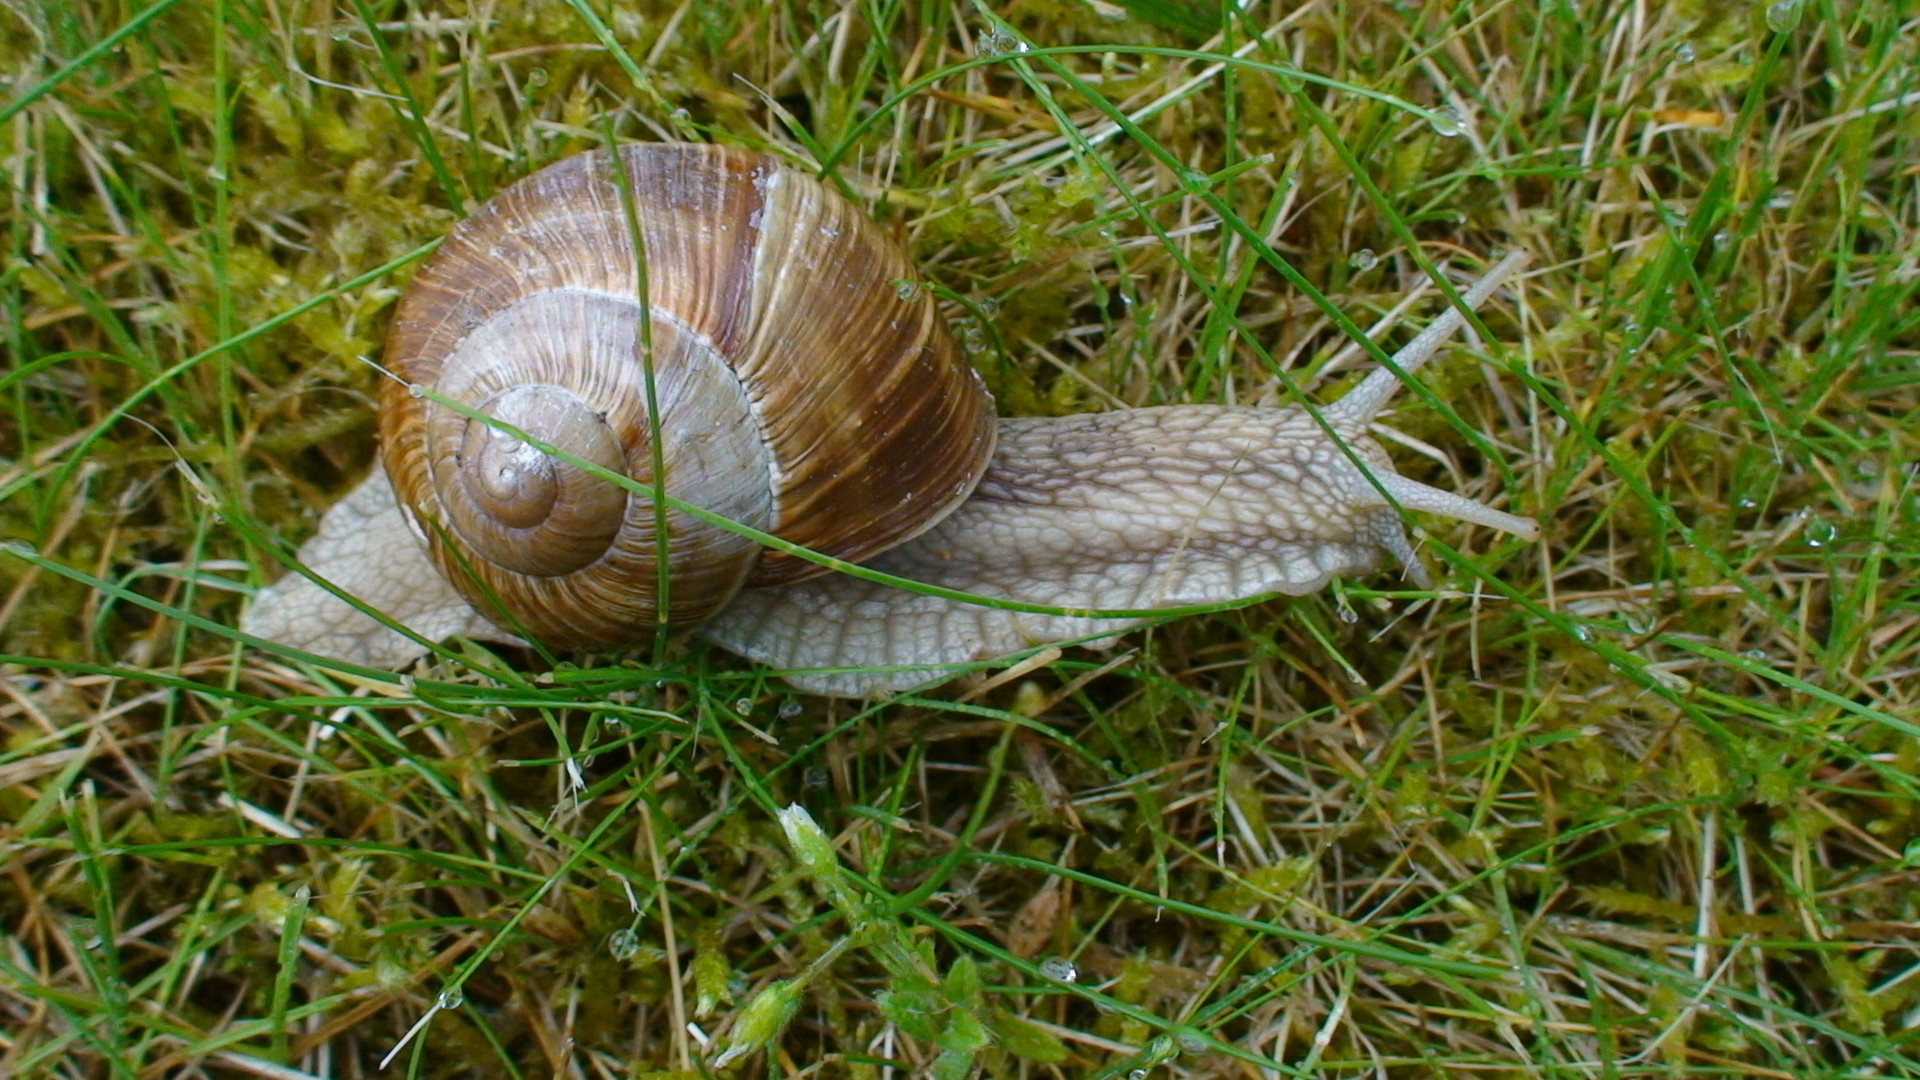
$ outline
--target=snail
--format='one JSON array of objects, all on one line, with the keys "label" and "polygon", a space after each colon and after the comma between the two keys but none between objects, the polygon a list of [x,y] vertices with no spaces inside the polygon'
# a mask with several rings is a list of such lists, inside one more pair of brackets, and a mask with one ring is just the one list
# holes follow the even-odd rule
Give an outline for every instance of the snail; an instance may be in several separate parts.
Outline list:
[{"label": "snail", "polygon": [[[618,649],[652,641],[664,621],[783,671],[802,690],[852,697],[892,692],[1040,643],[1115,636],[1145,619],[1032,613],[910,591],[827,569],[724,528],[730,520],[837,559],[963,593],[1084,612],[1149,610],[1306,593],[1393,556],[1419,585],[1430,584],[1403,530],[1400,509],[1423,511],[1533,539],[1534,522],[1399,476],[1367,430],[1398,384],[1463,323],[1453,308],[1336,402],[1318,409],[1177,405],[1062,417],[995,420],[992,399],[949,335],[904,254],[867,216],[811,177],[760,154],[695,144],[647,144],[571,156],[509,186],[452,231],[401,299],[388,340],[379,420],[383,467],[326,514],[300,563],[418,636],[402,634],[296,572],[260,590],[240,624],[244,634],[367,666],[399,667],[427,651],[422,642],[460,635],[575,649]],[[1514,254],[1465,294],[1479,305],[1521,266]],[[623,488],[568,458],[633,477]]]}]

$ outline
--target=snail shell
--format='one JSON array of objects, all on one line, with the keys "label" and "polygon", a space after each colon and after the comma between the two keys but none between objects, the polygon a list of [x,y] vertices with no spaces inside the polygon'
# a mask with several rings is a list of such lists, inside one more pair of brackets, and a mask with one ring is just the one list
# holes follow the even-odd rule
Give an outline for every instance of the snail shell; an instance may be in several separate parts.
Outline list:
[{"label": "snail shell", "polygon": [[[1191,404],[1068,417],[993,421],[991,400],[958,353],[902,253],[859,212],[810,178],[759,155],[688,145],[647,145],[567,159],[511,186],[458,227],[419,274],[397,313],[386,358],[399,379],[382,390],[383,470],[332,509],[300,555],[304,570],[260,591],[241,628],[259,638],[368,666],[400,666],[442,636],[527,637],[554,647],[620,648],[650,639],[661,625],[692,626],[724,647],[776,667],[803,689],[852,697],[905,688],[1033,644],[1117,635],[1159,609],[1303,594],[1392,558],[1425,585],[1400,513],[1417,509],[1532,539],[1534,522],[1399,476],[1368,430],[1403,378],[1431,358],[1464,319],[1451,307],[1339,401],[1314,411]],[[909,591],[820,568],[682,511],[687,504],[829,555],[965,594],[1065,610],[1033,613]],[[1525,262],[1513,253],[1465,293],[1467,309],[1487,300]],[[528,439],[638,481],[626,489],[536,447]],[[375,618],[308,577],[328,579],[385,617]]]},{"label": "snail shell", "polygon": [[[967,497],[989,461],[994,437],[992,401],[950,337],[900,249],[848,203],[772,159],[715,146],[628,145],[615,157],[595,152],[567,159],[509,187],[456,228],[419,274],[397,312],[386,357],[399,381],[384,386],[380,426],[388,475],[442,574],[501,627],[561,648],[638,641],[658,626],[700,623],[743,588],[787,584],[825,571],[674,509],[665,509],[664,575],[653,502],[538,450],[487,419],[731,520],[841,559],[857,562],[921,532]],[[472,417],[416,392],[418,386],[473,409]]]}]

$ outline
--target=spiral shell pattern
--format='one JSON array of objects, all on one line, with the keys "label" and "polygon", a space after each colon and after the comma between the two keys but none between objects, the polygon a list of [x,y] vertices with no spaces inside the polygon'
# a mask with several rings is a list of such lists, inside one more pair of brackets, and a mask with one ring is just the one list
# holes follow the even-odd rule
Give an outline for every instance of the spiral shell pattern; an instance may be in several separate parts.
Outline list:
[{"label": "spiral shell pattern", "polygon": [[[616,647],[641,640],[660,626],[702,621],[743,587],[804,580],[819,568],[659,501],[657,493],[840,559],[860,561],[931,527],[970,493],[993,451],[992,403],[942,325],[904,256],[860,211],[811,178],[760,155],[698,145],[639,145],[567,159],[508,187],[458,227],[420,272],[396,314],[386,360],[399,379],[382,390],[383,460],[403,507],[448,580],[501,627],[556,647]],[[581,462],[631,478],[625,487],[581,466]]]}]

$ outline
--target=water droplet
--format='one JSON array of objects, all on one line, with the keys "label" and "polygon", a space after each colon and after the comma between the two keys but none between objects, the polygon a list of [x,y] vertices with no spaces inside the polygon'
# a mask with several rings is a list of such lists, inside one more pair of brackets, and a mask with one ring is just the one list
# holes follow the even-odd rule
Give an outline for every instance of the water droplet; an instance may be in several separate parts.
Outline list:
[{"label": "water droplet", "polygon": [[920,287],[917,282],[910,280],[900,280],[895,282],[896,294],[901,301],[914,301],[920,295]]},{"label": "water droplet", "polygon": [[1809,546],[1817,548],[1825,547],[1837,538],[1839,529],[1831,522],[1809,514],[1803,533]]},{"label": "water droplet", "polygon": [[12,539],[0,542],[0,551],[18,557],[28,559],[36,559],[39,554],[35,546],[23,540]]},{"label": "water droplet", "polygon": [[1029,47],[1026,42],[1013,34],[997,27],[990,30],[979,38],[978,50],[981,55],[991,57],[1017,54],[1026,52]]},{"label": "water droplet", "polygon": [[1077,981],[1078,973],[1076,965],[1069,959],[1057,956],[1044,958],[1037,967],[1041,976],[1051,981],[1070,984]]},{"label": "water droplet", "polygon": [[743,716],[748,715],[752,712],[754,702],[749,698],[740,698],[734,704],[734,708],[736,712]]},{"label": "water droplet", "polygon": [[1209,1048],[1209,1044],[1205,1038],[1198,1033],[1188,1030],[1181,1030],[1176,1037],[1182,1051],[1191,1054],[1197,1054],[1204,1053]]},{"label": "water droplet", "polygon": [[1131,1069],[1127,1075],[1128,1080],[1146,1080],[1149,1075],[1149,1070],[1142,1068]]},{"label": "water droplet", "polygon": [[1444,138],[1451,138],[1461,136],[1467,129],[1466,119],[1458,109],[1450,105],[1429,113],[1429,123],[1435,133]]},{"label": "water droplet", "polygon": [[1351,253],[1349,260],[1350,266],[1357,271],[1364,272],[1372,269],[1378,265],[1379,258],[1371,248],[1363,248]]},{"label": "water droplet", "polygon": [[991,318],[997,315],[1001,309],[1001,302],[995,297],[980,297],[975,302],[976,309],[982,317]]},{"label": "water droplet", "polygon": [[526,78],[527,85],[531,88],[538,89],[547,85],[549,77],[547,70],[543,67],[537,67],[529,71]]},{"label": "water droplet", "polygon": [[436,998],[435,1007],[444,1011],[448,1011],[460,1008],[464,1003],[464,996],[462,991],[457,985],[441,991]]},{"label": "water droplet", "polygon": [[1685,64],[1693,63],[1697,58],[1697,49],[1690,41],[1682,41],[1676,47],[1675,51],[1676,61]]},{"label": "water droplet", "polygon": [[1802,5],[1800,0],[1777,0],[1767,7],[1765,18],[1767,26],[1774,32],[1783,34],[1794,30],[1800,21]]},{"label": "water droplet", "polygon": [[777,711],[778,717],[783,720],[790,720],[798,716],[804,711],[804,707],[798,698],[790,698],[782,701]]},{"label": "water droplet", "polygon": [[1591,627],[1583,623],[1577,624],[1573,627],[1574,636],[1581,642],[1591,642],[1594,637]]},{"label": "water droplet", "polygon": [[1789,209],[1793,204],[1797,195],[1795,189],[1782,187],[1776,190],[1769,199],[1767,205],[1771,209]]},{"label": "water droplet", "polygon": [[1730,245],[1735,239],[1733,233],[1726,230],[1722,230],[1715,233],[1712,239],[1715,247],[1724,247]]},{"label": "water droplet", "polygon": [[1751,660],[1766,662],[1771,659],[1764,649],[1755,648],[1746,650],[1742,655]]},{"label": "water droplet", "polygon": [[637,933],[632,928],[622,928],[611,933],[608,938],[608,947],[610,955],[617,961],[624,962],[633,958],[639,952],[639,941]]}]

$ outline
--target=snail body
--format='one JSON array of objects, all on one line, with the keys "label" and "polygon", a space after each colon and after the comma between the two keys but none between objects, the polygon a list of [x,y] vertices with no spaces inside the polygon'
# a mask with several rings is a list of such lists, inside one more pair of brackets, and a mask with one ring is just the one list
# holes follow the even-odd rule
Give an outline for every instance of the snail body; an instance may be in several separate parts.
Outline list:
[{"label": "snail body", "polygon": [[[1383,368],[1321,412],[1195,405],[995,422],[990,398],[948,335],[904,255],[863,214],[814,180],[759,154],[667,143],[571,157],[511,186],[454,230],[402,299],[388,343],[380,422],[384,468],[329,512],[300,562],[424,638],[521,636],[558,648],[612,649],[649,641],[661,626],[692,627],[728,649],[781,668],[888,668],[789,675],[803,689],[855,697],[920,684],[952,664],[996,657],[1029,645],[1116,633],[1141,620],[1024,613],[907,591],[824,569],[638,492],[652,491],[828,556],[973,595],[1076,610],[1148,610],[1308,592],[1393,556],[1423,581],[1394,503],[1531,537],[1533,522],[1400,477],[1366,430],[1399,381]],[[426,649],[298,574],[262,590],[241,624],[247,634],[369,666],[400,666]],[[1394,358],[1402,372],[1422,364],[1462,320],[1450,309]],[[630,491],[537,448],[506,429],[637,481]],[[1512,256],[1466,296],[1477,305],[1520,263]]]}]

